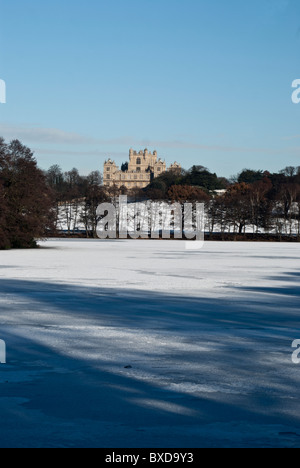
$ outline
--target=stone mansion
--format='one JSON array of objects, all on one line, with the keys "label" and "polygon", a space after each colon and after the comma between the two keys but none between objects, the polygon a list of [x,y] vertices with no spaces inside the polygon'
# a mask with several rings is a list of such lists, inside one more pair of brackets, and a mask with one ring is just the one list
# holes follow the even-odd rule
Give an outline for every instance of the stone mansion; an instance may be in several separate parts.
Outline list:
[{"label": "stone mansion", "polygon": [[[144,188],[150,184],[152,180],[167,171],[166,162],[161,159],[159,159],[156,150],[153,154],[146,149],[138,153],[132,149],[129,150],[129,159],[128,170],[123,171],[119,169],[115,162],[110,159],[104,163],[104,169],[103,180],[104,186],[109,187],[116,186],[120,189],[124,185],[127,189]],[[181,166],[176,162],[167,170],[176,171],[181,171]]]}]

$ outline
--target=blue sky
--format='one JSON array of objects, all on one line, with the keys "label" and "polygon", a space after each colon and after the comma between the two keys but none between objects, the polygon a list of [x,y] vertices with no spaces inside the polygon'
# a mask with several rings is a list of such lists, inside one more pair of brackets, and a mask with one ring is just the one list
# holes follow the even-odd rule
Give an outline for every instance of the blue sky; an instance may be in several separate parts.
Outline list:
[{"label": "blue sky", "polygon": [[39,0],[1,0],[0,76],[7,84],[7,104],[0,104],[0,134],[8,139],[18,138],[34,149],[40,167],[45,168],[57,163],[65,170],[77,166],[83,174],[101,168],[106,157],[111,156],[119,164],[128,159],[128,148],[155,150],[170,163],[177,159],[186,169],[195,164],[203,164],[220,175],[231,176],[246,167],[276,171],[288,165],[300,165],[300,106],[291,103],[292,81],[300,77],[300,0],[117,0],[52,0],[46,3]]}]

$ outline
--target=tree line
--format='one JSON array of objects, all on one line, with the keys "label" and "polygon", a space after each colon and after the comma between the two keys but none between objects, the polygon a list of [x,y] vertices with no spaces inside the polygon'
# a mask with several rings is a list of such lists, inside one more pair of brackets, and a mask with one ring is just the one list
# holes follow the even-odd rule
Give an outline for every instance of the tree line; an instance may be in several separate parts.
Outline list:
[{"label": "tree line", "polygon": [[144,189],[136,189],[128,191],[125,186],[120,189],[116,187],[106,188],[102,186],[102,178],[100,172],[96,171],[85,177],[80,175],[77,169],[63,173],[58,166],[52,166],[45,174],[49,186],[55,193],[57,220],[56,226],[59,227],[59,216],[64,220],[64,225],[68,233],[76,232],[78,225],[83,225],[87,236],[96,237],[97,216],[96,211],[99,204],[114,199],[120,194],[128,194],[132,201],[152,200],[170,202],[204,202],[207,216],[207,231],[214,232],[242,234],[248,232],[255,234],[262,232],[267,233],[271,232],[279,236],[297,234],[300,238],[300,167],[288,167],[278,173],[271,173],[267,171],[258,171],[247,169],[229,180],[212,173],[206,168],[202,166],[193,166],[190,170],[174,171],[165,172],[151,182],[149,186]]},{"label": "tree line", "polygon": [[100,204],[111,200],[110,193],[102,185],[102,177],[100,171],[93,171],[87,176],[80,175],[78,169],[74,168],[70,171],[65,172],[57,165],[53,165],[49,170],[45,172],[45,177],[48,185],[54,195],[55,226],[57,231],[64,230],[69,234],[78,232],[78,225],[84,226],[86,237],[96,237],[97,217],[97,208]]},{"label": "tree line", "polygon": [[[189,170],[165,172],[155,179],[144,189],[135,189],[128,192],[124,186],[120,190],[116,187],[107,188],[102,186],[102,174],[95,170],[85,177],[75,168],[65,173],[57,164],[44,171],[39,169],[32,151],[17,140],[7,143],[0,137],[0,249],[36,247],[36,239],[56,235],[63,230],[69,235],[83,231],[86,237],[96,237],[97,217],[97,207],[104,202],[110,202],[121,194],[128,194],[132,201],[139,201],[149,200],[173,202],[201,202],[205,204],[207,219],[206,231],[213,232],[242,234],[249,232],[256,234],[261,232],[277,234],[279,238],[286,234],[300,237],[300,167],[287,167],[278,173],[246,169],[236,176],[229,179],[219,177],[202,166],[194,166]],[[126,163],[122,166],[126,171]]]},{"label": "tree line", "polygon": [[210,173],[207,169],[200,166],[195,166],[189,171],[184,171],[180,174],[163,174],[152,182],[146,191],[150,197],[176,201],[201,201],[205,203],[207,218],[207,230],[211,233],[217,231],[223,233],[233,233],[242,234],[248,232],[255,234],[262,233],[273,233],[279,236],[286,235],[296,235],[300,238],[300,167],[287,167],[278,173],[246,169],[232,179],[220,178]]}]

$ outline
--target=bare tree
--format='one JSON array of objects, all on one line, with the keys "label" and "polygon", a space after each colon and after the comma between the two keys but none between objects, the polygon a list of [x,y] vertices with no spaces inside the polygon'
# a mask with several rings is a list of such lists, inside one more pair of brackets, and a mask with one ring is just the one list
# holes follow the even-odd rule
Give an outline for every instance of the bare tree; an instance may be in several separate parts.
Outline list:
[{"label": "bare tree", "polygon": [[0,207],[1,229],[1,248],[23,248],[34,247],[36,244],[36,238],[44,237],[54,228],[53,223],[53,213],[54,199],[52,191],[47,184],[44,173],[38,168],[32,152],[28,147],[22,145],[20,141],[16,140],[7,145],[0,138]]},{"label": "bare tree", "polygon": [[105,189],[101,186],[102,180],[100,172],[94,171],[87,178],[87,184],[86,188],[85,195],[82,206],[82,212],[80,218],[85,227],[87,238],[90,235],[95,238],[97,237],[96,231],[98,222],[97,209],[100,204],[110,200]]}]

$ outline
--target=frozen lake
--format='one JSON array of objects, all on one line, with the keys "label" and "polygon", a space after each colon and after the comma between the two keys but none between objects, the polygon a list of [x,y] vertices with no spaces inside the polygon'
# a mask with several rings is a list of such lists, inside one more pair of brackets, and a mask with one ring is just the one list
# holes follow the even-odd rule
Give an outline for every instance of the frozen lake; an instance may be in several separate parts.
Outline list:
[{"label": "frozen lake", "polygon": [[292,341],[300,338],[300,244],[235,243],[206,243],[202,251],[186,251],[184,241],[74,241],[52,240],[41,244],[38,250],[0,252],[0,338],[7,344],[7,365],[0,365],[0,447],[138,447],[168,448],[261,446],[300,447],[300,366],[292,363]]}]

